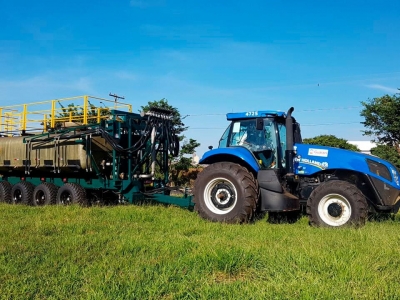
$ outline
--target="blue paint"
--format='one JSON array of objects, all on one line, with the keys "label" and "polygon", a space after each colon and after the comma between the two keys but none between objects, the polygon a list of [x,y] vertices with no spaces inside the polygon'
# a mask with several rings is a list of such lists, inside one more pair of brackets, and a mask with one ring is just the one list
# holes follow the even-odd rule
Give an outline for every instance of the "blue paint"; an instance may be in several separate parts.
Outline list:
[{"label": "blue paint", "polygon": [[[295,144],[297,154],[295,159],[294,166],[295,174],[302,175],[313,175],[324,170],[342,169],[355,171],[366,174],[379,179],[397,189],[399,189],[400,187],[399,181],[400,175],[395,167],[390,163],[384,160],[374,156],[348,150],[341,149],[316,145],[300,144]],[[371,160],[384,165],[387,167],[391,176],[391,181],[370,171],[367,163],[367,159]]]},{"label": "blue paint", "polygon": [[248,163],[255,172],[259,171],[260,167],[256,159],[252,153],[247,149],[244,147],[239,147],[241,146],[237,147],[232,147],[212,149],[212,150],[206,152],[203,156],[199,162],[201,164],[208,164],[208,163],[213,157],[220,156],[232,156],[240,159]]}]

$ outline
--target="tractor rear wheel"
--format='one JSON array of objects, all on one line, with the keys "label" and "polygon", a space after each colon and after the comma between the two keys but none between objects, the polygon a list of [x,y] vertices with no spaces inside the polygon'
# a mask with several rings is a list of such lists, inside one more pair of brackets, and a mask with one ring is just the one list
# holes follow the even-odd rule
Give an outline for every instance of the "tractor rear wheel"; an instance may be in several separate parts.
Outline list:
[{"label": "tractor rear wheel", "polygon": [[24,181],[21,181],[13,186],[11,192],[11,203],[16,204],[31,204],[34,187],[32,183]]},{"label": "tractor rear wheel", "polygon": [[307,213],[310,225],[314,226],[329,227],[337,227],[350,225],[358,227],[365,225],[368,211],[368,205],[365,197],[356,186],[348,182],[339,180],[332,180],[322,184],[312,192],[307,202]]},{"label": "tractor rear wheel", "polygon": [[59,188],[56,199],[56,203],[60,205],[66,205],[77,204],[86,205],[87,203],[86,192],[84,188],[78,184],[76,183],[67,183],[65,184]]},{"label": "tractor rear wheel", "polygon": [[35,206],[40,206],[44,205],[55,204],[56,200],[57,192],[58,187],[53,184],[48,182],[44,182],[36,187],[33,193],[33,198],[32,205]]},{"label": "tractor rear wheel", "polygon": [[213,221],[220,221],[230,223],[240,223],[249,222],[254,216],[258,200],[258,187],[253,175],[245,167],[229,162],[219,162],[206,167],[198,176],[195,182],[194,193],[195,211],[197,211],[201,217]]},{"label": "tractor rear wheel", "polygon": [[11,194],[12,186],[9,182],[5,181],[1,181],[3,182],[0,182],[0,202],[11,203]]}]

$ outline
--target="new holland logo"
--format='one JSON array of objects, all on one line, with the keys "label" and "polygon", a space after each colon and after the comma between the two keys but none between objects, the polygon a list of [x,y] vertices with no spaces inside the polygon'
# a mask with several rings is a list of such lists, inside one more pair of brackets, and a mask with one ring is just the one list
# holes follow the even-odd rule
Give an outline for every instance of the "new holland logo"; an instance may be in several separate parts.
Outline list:
[{"label": "new holland logo", "polygon": [[327,169],[329,165],[328,162],[321,162],[305,158],[302,158],[300,161],[301,163],[313,166],[319,168],[323,170]]}]

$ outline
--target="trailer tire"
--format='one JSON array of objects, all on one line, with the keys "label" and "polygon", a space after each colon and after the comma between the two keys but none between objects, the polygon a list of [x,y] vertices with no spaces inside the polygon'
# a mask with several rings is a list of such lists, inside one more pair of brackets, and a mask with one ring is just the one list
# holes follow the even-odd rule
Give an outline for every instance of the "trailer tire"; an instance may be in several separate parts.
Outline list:
[{"label": "trailer tire", "polygon": [[309,223],[311,226],[322,227],[331,227],[350,226],[360,227],[364,225],[366,221],[368,212],[368,205],[365,197],[356,186],[348,182],[339,180],[333,180],[322,184],[312,192],[307,202],[307,214],[309,218]]},{"label": "trailer tire", "polygon": [[0,182],[0,202],[11,203],[11,194],[12,186],[9,182],[5,181],[1,181],[3,182]]},{"label": "trailer tire", "polygon": [[59,205],[68,205],[75,204],[86,205],[87,203],[86,192],[84,188],[78,184],[76,183],[67,183],[60,187],[57,193],[56,202]]},{"label": "trailer tire", "polygon": [[36,187],[34,190],[33,194],[32,205],[35,206],[41,206],[45,205],[54,204],[56,203],[57,191],[58,190],[57,186],[52,183],[46,182],[44,182]]},{"label": "trailer tire", "polygon": [[31,182],[22,181],[12,186],[11,194],[11,203],[16,204],[32,204],[34,186]]},{"label": "trailer tire", "polygon": [[198,176],[195,182],[194,193],[194,208],[202,218],[213,221],[217,221],[231,223],[243,223],[251,221],[255,215],[258,199],[258,187],[253,175],[244,167],[238,164],[227,162],[219,162],[206,167]]}]

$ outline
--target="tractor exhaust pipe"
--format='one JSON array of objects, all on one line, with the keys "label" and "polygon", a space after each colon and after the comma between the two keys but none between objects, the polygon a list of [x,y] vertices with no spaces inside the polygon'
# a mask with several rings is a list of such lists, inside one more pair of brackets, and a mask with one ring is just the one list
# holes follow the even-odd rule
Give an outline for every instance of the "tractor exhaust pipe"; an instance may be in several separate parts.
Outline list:
[{"label": "tractor exhaust pipe", "polygon": [[294,110],[294,107],[291,107],[288,111],[287,113],[285,125],[286,125],[286,149],[285,153],[286,169],[287,175],[293,175],[293,171],[294,167],[293,165],[294,153],[294,142],[293,125],[293,121],[291,115]]}]

